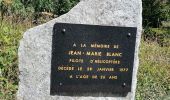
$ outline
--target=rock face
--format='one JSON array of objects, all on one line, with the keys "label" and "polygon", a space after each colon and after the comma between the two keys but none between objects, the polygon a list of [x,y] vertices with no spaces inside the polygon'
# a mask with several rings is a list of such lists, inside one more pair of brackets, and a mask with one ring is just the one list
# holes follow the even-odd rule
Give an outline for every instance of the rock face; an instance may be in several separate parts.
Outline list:
[{"label": "rock face", "polygon": [[[141,0],[81,0],[81,2],[74,7],[70,12],[42,25],[32,28],[25,32],[23,38],[20,43],[19,52],[19,64],[20,76],[19,89],[17,95],[17,100],[133,100],[135,95],[136,85],[137,79],[138,59],[138,50],[140,42],[142,27],[142,4]],[[69,23],[84,24],[105,25],[114,26],[118,26],[137,27],[138,29],[135,54],[135,59],[133,75],[132,90],[126,97],[86,97],[52,96],[50,94],[50,83],[51,61],[52,38],[53,25],[57,22]]]}]

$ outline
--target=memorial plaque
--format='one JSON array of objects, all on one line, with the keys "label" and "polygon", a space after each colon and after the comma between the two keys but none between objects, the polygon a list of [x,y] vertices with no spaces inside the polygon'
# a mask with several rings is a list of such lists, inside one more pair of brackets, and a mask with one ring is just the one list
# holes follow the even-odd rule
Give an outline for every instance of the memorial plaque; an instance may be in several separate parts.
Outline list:
[{"label": "memorial plaque", "polygon": [[56,23],[53,29],[52,50],[51,73],[51,92],[50,90],[51,95],[75,96],[81,96],[85,95],[90,96],[98,96],[95,94],[104,94],[102,95],[108,94],[126,96],[131,90],[132,80],[132,76],[134,60],[135,49],[136,35],[137,28],[133,27],[124,27],[108,26],[90,25],[72,24],[60,23]]}]

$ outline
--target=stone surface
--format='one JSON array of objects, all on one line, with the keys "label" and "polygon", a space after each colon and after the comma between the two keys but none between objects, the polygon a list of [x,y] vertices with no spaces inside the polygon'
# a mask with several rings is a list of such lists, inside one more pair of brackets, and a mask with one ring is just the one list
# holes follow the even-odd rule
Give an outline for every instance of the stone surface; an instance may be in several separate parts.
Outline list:
[{"label": "stone surface", "polygon": [[[21,39],[18,55],[19,53],[19,64],[20,76],[19,89],[17,95],[17,100],[134,100],[136,85],[137,80],[136,75],[137,77],[138,62],[139,64],[138,57],[138,53],[141,35],[142,27],[142,4],[141,0],[81,0],[81,2],[76,5],[70,12],[61,16],[42,25],[32,28],[25,32],[22,41]],[[137,39],[136,43],[135,58],[133,75],[132,90],[125,98],[119,97],[71,97],[67,96],[63,97],[64,96],[50,96],[50,89],[51,55],[52,35],[53,25],[57,22],[69,23],[88,24],[103,25],[116,26],[120,26],[137,27],[138,29]]]}]

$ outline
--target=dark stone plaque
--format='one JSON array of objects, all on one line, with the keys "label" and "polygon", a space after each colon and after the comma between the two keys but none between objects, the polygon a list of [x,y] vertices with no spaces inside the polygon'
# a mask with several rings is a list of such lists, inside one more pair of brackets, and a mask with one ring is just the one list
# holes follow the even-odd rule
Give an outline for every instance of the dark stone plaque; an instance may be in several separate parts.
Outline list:
[{"label": "dark stone plaque", "polygon": [[126,96],[131,90],[132,81],[132,77],[134,58],[136,35],[137,28],[129,27],[102,26],[94,25],[69,24],[64,23],[55,23],[53,31],[52,47],[51,76],[51,92],[50,90],[51,95],[75,96],[99,96],[96,94],[101,94],[104,96],[109,94],[113,95],[122,96]]}]

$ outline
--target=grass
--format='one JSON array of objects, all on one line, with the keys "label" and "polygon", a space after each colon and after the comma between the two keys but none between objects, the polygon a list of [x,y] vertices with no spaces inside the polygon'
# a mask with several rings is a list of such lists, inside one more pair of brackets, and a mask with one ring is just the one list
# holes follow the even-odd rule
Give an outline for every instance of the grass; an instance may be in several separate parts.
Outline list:
[{"label": "grass", "polygon": [[18,70],[18,59],[17,52],[19,45],[19,41],[22,37],[22,33],[28,28],[32,25],[30,24],[25,22],[21,23],[13,23],[12,21],[8,21],[11,19],[9,19],[1,21],[0,30],[0,100],[11,100],[15,98],[15,96],[18,86],[18,75],[19,71]]},{"label": "grass", "polygon": [[137,94],[136,97],[137,100],[163,100],[163,97],[170,95],[168,92],[170,92],[170,47],[160,47],[157,43],[153,42],[151,43],[147,43],[142,41],[142,44],[140,48],[140,64],[138,76]]},{"label": "grass", "polygon": [[[168,92],[170,92],[170,47],[160,47],[157,43],[153,42],[148,43],[143,41],[142,42],[140,49],[140,64],[138,76],[138,83],[137,87],[136,100],[164,100],[162,99],[169,96]],[[29,23],[31,22],[15,23],[11,22],[9,18],[8,20],[4,20],[1,22],[0,31],[0,100],[12,100],[16,97],[16,93],[18,88],[18,59],[17,52],[19,45],[19,41],[22,37],[22,35],[26,29],[27,29],[33,26]]]}]

